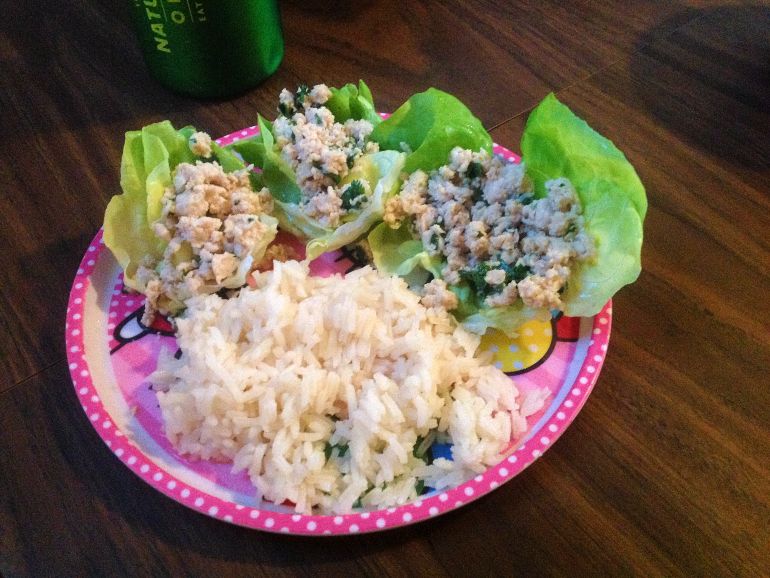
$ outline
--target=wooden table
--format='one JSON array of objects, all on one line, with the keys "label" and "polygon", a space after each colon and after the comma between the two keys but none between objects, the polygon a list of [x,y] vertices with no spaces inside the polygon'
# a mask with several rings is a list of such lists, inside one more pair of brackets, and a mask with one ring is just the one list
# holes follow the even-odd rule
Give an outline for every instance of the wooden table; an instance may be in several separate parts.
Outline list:
[{"label": "wooden table", "polygon": [[[217,575],[526,575],[757,576],[770,574],[770,304],[770,6],[738,1],[726,6],[704,0],[609,2],[386,2],[282,3],[287,50],[282,68],[264,84],[236,99],[208,103],[172,95],[148,77],[128,21],[128,2],[84,0],[80,2],[5,2],[0,33],[0,215],[0,574],[7,576]],[[524,473],[472,505],[426,523],[384,533],[336,539],[295,538],[242,529],[200,515],[155,492],[126,469],[102,443],[79,406],[65,364],[63,322],[69,286],[83,252],[100,225],[107,200],[117,192],[123,132],[166,117],[178,125],[192,123],[217,135],[254,123],[257,113],[272,116],[278,90],[303,82],[336,85],[360,78],[369,82],[380,110],[392,110],[411,94],[433,85],[458,95],[482,119],[496,141],[516,150],[527,113],[550,90],[625,151],[646,184],[650,203],[641,277],[616,296],[613,335],[606,365],[585,409],[556,445]]]}]

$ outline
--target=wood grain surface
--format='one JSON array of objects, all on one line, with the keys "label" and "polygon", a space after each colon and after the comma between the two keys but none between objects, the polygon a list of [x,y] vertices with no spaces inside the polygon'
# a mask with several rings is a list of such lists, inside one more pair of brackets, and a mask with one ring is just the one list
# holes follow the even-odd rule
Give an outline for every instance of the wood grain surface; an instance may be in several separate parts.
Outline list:
[{"label": "wood grain surface", "polygon": [[[485,576],[509,575],[770,576],[770,160],[770,7],[767,3],[690,1],[574,2],[282,2],[287,55],[277,74],[243,96],[223,101],[198,101],[169,93],[148,77],[128,19],[129,2],[84,0],[69,3],[36,0],[3,4],[0,32],[0,378],[0,576],[147,576],[346,575]],[[430,522],[381,534],[324,540],[270,535],[227,525],[193,512],[154,491],[129,472],[102,443],[79,407],[64,361],[63,326],[68,290],[81,256],[100,225],[107,200],[116,193],[123,132],[160,119],[198,126],[218,135],[254,123],[257,113],[272,116],[278,90],[301,82],[339,84],[360,78],[369,82],[380,110],[392,110],[414,92],[434,85],[458,95],[482,119],[496,141],[516,151],[528,112],[551,90],[627,153],[646,186],[649,200],[642,276],[615,297],[613,334],[605,367],[585,408],[559,442],[524,473],[474,504]]]}]

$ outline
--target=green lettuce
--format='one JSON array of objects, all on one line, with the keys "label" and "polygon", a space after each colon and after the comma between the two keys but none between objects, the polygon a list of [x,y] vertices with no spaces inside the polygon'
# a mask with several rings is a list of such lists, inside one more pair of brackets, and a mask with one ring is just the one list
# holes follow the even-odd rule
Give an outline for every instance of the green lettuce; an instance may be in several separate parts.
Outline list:
[{"label": "green lettuce", "polygon": [[[306,255],[311,259],[355,241],[370,230],[382,217],[387,200],[398,192],[400,175],[404,167],[405,153],[393,151],[385,151],[360,155],[347,175],[339,184],[343,186],[357,179],[364,183],[369,201],[358,211],[350,211],[350,219],[335,228],[326,226],[304,213],[300,206],[302,195],[295,172],[289,163],[284,160],[276,146],[271,124],[259,115],[258,122],[260,133],[251,138],[235,142],[227,147],[240,155],[243,161],[261,169],[261,181],[270,191],[275,201],[274,213],[282,229],[307,240]],[[375,111],[370,89],[360,80],[358,87],[350,83],[339,89],[331,88],[332,96],[325,105],[331,110],[337,122],[344,122],[349,119],[364,119],[374,123],[382,121]]]},{"label": "green lettuce", "polygon": [[643,237],[643,221],[646,215],[647,205],[645,190],[635,170],[623,154],[612,142],[595,131],[550,93],[529,116],[520,146],[528,174],[534,183],[537,196],[544,196],[546,180],[562,176],[568,178],[574,186],[582,204],[586,230],[596,244],[596,258],[592,261],[581,264],[573,273],[562,297],[565,314],[573,316],[592,316],[599,312],[604,305],[621,287],[636,280],[641,270],[641,249]]},{"label": "green lettuce", "polygon": [[450,151],[457,146],[475,151],[484,150],[492,152],[492,139],[480,122],[462,102],[452,95],[435,88],[431,88],[424,92],[413,95],[387,119],[374,128],[370,139],[377,142],[382,150],[401,150],[405,148],[409,151],[404,168],[409,173],[419,169],[426,171],[436,169],[447,163]]},{"label": "green lettuce", "polygon": [[381,223],[371,231],[367,238],[376,268],[389,274],[405,277],[412,273],[416,268],[420,268],[436,276],[440,276],[442,261],[437,257],[433,257],[425,250],[421,241],[414,238],[407,224],[403,224],[398,228],[394,229],[385,223]]},{"label": "green lettuce", "polygon": [[343,123],[347,120],[351,119],[356,120],[366,120],[370,122],[375,126],[383,120],[376,111],[370,89],[361,79],[358,86],[351,84],[347,84],[341,88],[331,88],[332,95],[325,105],[332,113],[337,121]]},{"label": "green lettuce", "polygon": [[[586,231],[594,239],[597,257],[576,267],[562,296],[565,314],[572,316],[591,316],[597,314],[615,292],[638,277],[641,267],[642,226],[647,207],[645,190],[633,167],[613,143],[593,130],[553,96],[549,95],[530,115],[524,133],[521,146],[527,174],[535,186],[536,196],[545,196],[545,181],[566,176],[574,185],[582,205]],[[420,241],[414,238],[407,222],[395,231],[383,223],[374,229],[368,238],[377,268],[385,272],[402,276],[413,275],[421,269],[439,277],[443,262],[438,263],[425,252]],[[550,311],[528,308],[521,302],[502,308],[485,307],[475,292],[464,282],[449,288],[458,296],[459,306],[453,312],[467,329],[481,334],[492,327],[511,335],[527,320],[548,318]],[[448,155],[440,164],[446,164]]]},{"label": "green lettuce", "polygon": [[404,154],[394,151],[382,151],[376,153],[366,154],[359,157],[348,175],[341,181],[343,185],[357,179],[374,186],[368,201],[355,215],[353,219],[334,228],[328,228],[325,234],[311,238],[306,247],[306,255],[308,259],[313,259],[326,252],[337,249],[355,241],[370,230],[382,217],[386,202],[399,191],[399,178],[404,165]]},{"label": "green lettuce", "polygon": [[162,209],[162,198],[165,188],[171,185],[173,168],[181,162],[194,162],[195,158],[188,145],[189,136],[195,131],[191,126],[177,131],[168,121],[148,125],[139,131],[126,132],[120,171],[120,182],[123,194],[112,197],[106,209],[104,223],[104,241],[124,270],[124,278],[126,285],[138,291],[144,290],[135,277],[138,266],[146,255],[159,260],[167,244],[153,233],[151,225],[160,218]]},{"label": "green lettuce", "polygon": [[[136,278],[137,269],[146,256],[156,261],[160,260],[168,243],[156,236],[151,226],[161,218],[164,190],[173,185],[173,171],[181,162],[193,163],[197,160],[217,161],[228,172],[245,169],[245,164],[232,152],[212,143],[212,157],[204,159],[193,154],[188,143],[195,129],[189,126],[176,130],[168,120],[146,126],[140,130],[127,132],[122,155],[120,182],[123,194],[114,196],[106,208],[104,222],[104,241],[123,269],[125,285],[142,293],[146,289]],[[277,221],[272,217],[262,214],[259,219],[272,230],[272,235],[266,235],[248,258],[244,259],[236,273],[222,283],[222,287],[235,288],[243,285],[251,265],[262,258],[265,250],[277,232]],[[221,286],[213,286],[209,290],[214,293]]]}]

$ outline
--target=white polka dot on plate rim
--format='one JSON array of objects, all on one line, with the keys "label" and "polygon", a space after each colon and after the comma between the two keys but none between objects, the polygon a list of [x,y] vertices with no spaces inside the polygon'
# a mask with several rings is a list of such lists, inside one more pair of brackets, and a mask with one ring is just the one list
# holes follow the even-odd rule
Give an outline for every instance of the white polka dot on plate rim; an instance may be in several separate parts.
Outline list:
[{"label": "white polka dot on plate rim", "polygon": [[473,488],[469,486],[464,489],[464,492],[466,496],[471,496],[474,494],[474,490]]},{"label": "white polka dot on plate rim", "polygon": [[412,514],[407,512],[403,514],[402,519],[405,522],[411,522],[413,517],[412,518]]},{"label": "white polka dot on plate rim", "polygon": [[264,523],[265,527],[270,528],[271,528],[274,526],[275,522],[276,521],[272,518],[267,518]]},{"label": "white polka dot on plate rim", "polygon": [[359,526],[356,524],[352,524],[351,526],[350,524],[349,531],[352,533],[357,533],[359,530]]},{"label": "white polka dot on plate rim", "polygon": [[378,518],[375,523],[378,528],[382,528],[385,527],[386,523],[386,520],[383,518]]}]

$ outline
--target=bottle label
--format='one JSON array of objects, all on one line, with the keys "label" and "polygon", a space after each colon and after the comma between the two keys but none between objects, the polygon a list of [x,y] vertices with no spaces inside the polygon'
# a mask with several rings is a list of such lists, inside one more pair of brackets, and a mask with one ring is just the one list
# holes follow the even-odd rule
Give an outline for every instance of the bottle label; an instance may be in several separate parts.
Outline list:
[{"label": "bottle label", "polygon": [[172,53],[172,48],[169,42],[169,26],[189,26],[207,21],[207,12],[203,1],[199,0],[134,0],[135,8],[143,9],[154,43],[154,47],[157,52]]}]

